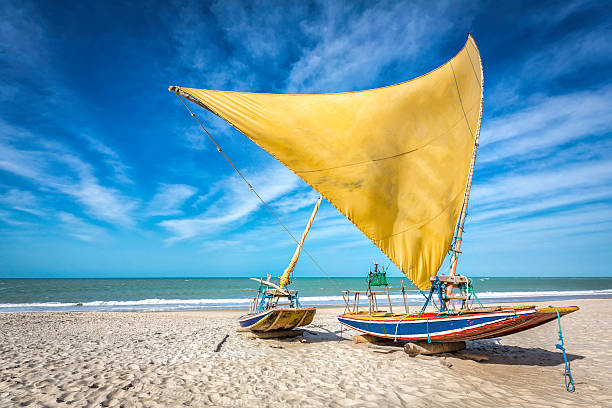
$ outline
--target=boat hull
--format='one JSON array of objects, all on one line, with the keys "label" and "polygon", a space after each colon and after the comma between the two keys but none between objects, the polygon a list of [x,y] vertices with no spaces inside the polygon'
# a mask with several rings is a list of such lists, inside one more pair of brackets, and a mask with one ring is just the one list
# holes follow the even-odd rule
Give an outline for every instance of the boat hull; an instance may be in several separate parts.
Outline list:
[{"label": "boat hull", "polygon": [[260,331],[265,332],[273,330],[290,330],[301,326],[305,326],[311,323],[316,313],[316,308],[278,308],[270,309],[260,313],[253,313],[245,315],[239,318],[239,323],[241,327],[249,329],[253,331]]},{"label": "boat hull", "polygon": [[[433,342],[446,342],[472,340],[504,336],[535,327],[557,318],[556,309],[551,307],[543,308],[528,307],[520,308],[500,308],[491,308],[475,309],[467,312],[450,315],[440,315],[436,313],[429,313],[409,315],[395,315],[383,313],[371,315],[367,312],[355,313],[348,313],[338,316],[340,323],[363,333],[383,338],[414,341],[421,340],[427,340]],[[579,307],[572,306],[557,308],[561,316],[576,311]]]}]

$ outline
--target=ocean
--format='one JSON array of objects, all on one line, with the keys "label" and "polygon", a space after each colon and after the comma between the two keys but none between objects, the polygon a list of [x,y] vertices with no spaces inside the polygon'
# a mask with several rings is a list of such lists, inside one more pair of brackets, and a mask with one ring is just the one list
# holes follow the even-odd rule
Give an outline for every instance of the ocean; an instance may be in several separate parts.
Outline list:
[{"label": "ocean", "polygon": [[[67,311],[146,311],[236,309],[248,309],[249,298],[255,295],[258,284],[246,278],[180,278],[132,279],[119,278],[115,279],[0,279],[0,312]],[[612,298],[612,277],[594,278],[527,278],[473,277],[473,282],[478,298],[483,302],[514,302],[547,301],[590,298]],[[365,277],[353,278],[296,278],[290,287],[299,291],[301,305],[306,306],[338,306],[343,305],[340,289],[363,290],[366,286]],[[407,302],[411,305],[421,304],[425,297],[404,278]],[[400,289],[400,278],[388,278],[393,305],[404,305]]]}]

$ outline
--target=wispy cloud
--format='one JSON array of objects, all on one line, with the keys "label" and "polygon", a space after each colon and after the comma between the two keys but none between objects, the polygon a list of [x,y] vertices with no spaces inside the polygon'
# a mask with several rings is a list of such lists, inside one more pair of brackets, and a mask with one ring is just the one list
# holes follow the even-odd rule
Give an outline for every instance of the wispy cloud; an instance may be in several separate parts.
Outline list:
[{"label": "wispy cloud", "polygon": [[605,40],[612,36],[612,27],[608,26],[591,27],[569,34],[559,42],[552,44],[530,57],[524,62],[522,76],[546,73],[546,80],[551,81],[563,75],[580,70],[591,65],[604,65],[612,60],[612,44]]},{"label": "wispy cloud", "polygon": [[122,183],[133,184],[134,182],[128,177],[127,172],[129,168],[122,162],[118,154],[112,149],[101,141],[89,135],[83,135],[82,137],[87,141],[92,149],[102,155],[105,162],[111,169],[116,180]]},{"label": "wispy cloud", "polygon": [[35,147],[21,147],[17,140],[8,136],[0,139],[0,169],[29,180],[34,183],[35,188],[44,191],[52,191],[67,195],[83,206],[86,212],[94,218],[125,227],[133,226],[134,222],[131,214],[136,206],[136,201],[125,196],[116,189],[101,185],[94,173],[93,167],[84,161],[62,144],[44,139],[38,139]]},{"label": "wispy cloud", "polygon": [[499,202],[504,203],[509,203],[513,200],[523,200],[527,196],[543,198],[551,194],[563,193],[571,189],[608,186],[612,179],[612,161],[599,161],[590,163],[579,163],[552,170],[547,170],[530,174],[518,174],[501,176],[492,180],[485,184],[475,186],[470,199],[481,205]]},{"label": "wispy cloud", "polygon": [[105,240],[108,239],[108,234],[104,228],[91,224],[69,213],[63,212],[58,212],[57,217],[61,223],[62,229],[69,235],[77,239],[88,242]]},{"label": "wispy cloud", "polygon": [[319,194],[311,189],[307,189],[306,191],[299,191],[292,194],[279,199],[275,203],[275,209],[280,213],[284,214],[289,213],[293,213],[301,209],[314,207],[315,204],[318,198]]},{"label": "wispy cloud", "polygon": [[188,185],[180,184],[163,184],[160,185],[156,194],[148,205],[145,213],[150,216],[165,216],[181,214],[180,208],[185,202],[197,192],[196,188]]},{"label": "wispy cloud", "polygon": [[[232,174],[219,182],[223,185],[223,195],[209,204],[207,210],[199,216],[195,217],[162,221],[158,224],[173,235],[166,242],[172,243],[206,234],[216,233],[218,229],[231,225],[235,226],[245,223],[252,214],[260,208],[261,204],[240,178]],[[279,198],[292,191],[300,185],[299,179],[288,170],[278,164],[257,172],[246,172],[246,176],[259,194],[268,203],[273,203]],[[273,184],[269,180],[274,180]]]},{"label": "wispy cloud", "polygon": [[[353,90],[371,86],[374,79],[378,78],[383,69],[390,65],[408,61],[427,52],[442,35],[445,30],[449,30],[453,27],[444,2],[430,3],[425,7],[418,3],[397,1],[372,3],[370,7],[364,9],[352,2],[321,2],[322,11],[318,18],[301,22],[300,26],[309,37],[317,41],[312,41],[313,46],[305,47],[298,61],[294,63],[289,75],[288,88],[289,92],[336,92],[340,90]],[[432,38],[429,34],[429,29],[433,23],[439,28],[438,36]]]},{"label": "wispy cloud", "polygon": [[[483,241],[487,244],[481,246],[486,250],[488,246],[492,249],[499,249],[494,240],[502,242],[514,242],[517,247],[533,246],[560,247],[587,245],[592,245],[597,241],[590,234],[594,232],[612,232],[612,207],[608,202],[592,204],[566,208],[559,211],[542,213],[535,217],[526,217],[518,218],[509,223],[507,219],[502,218],[488,223],[486,228],[480,227],[472,230],[468,240]],[[583,242],[575,238],[580,235],[586,236],[590,238]],[[602,241],[598,244],[605,246]]]},{"label": "wispy cloud", "polygon": [[486,84],[489,91],[486,98],[489,109],[507,111],[509,107],[519,107],[534,96],[547,95],[551,89],[569,87],[573,83],[579,87],[582,82],[589,82],[585,76],[596,70],[604,72],[612,61],[612,45],[608,39],[612,34],[612,27],[608,22],[592,26],[581,25],[575,30],[567,30],[563,25],[567,18],[587,10],[598,3],[590,1],[574,1],[541,13],[532,13],[523,22],[522,30],[531,31],[536,24],[541,35],[548,34],[554,40],[535,43],[524,43],[521,47],[525,53],[521,58],[506,62],[499,72],[495,72],[495,82]]},{"label": "wispy cloud", "polygon": [[45,212],[40,209],[38,201],[34,194],[29,191],[24,191],[16,189],[11,189],[4,194],[0,196],[0,204],[1,204],[13,210],[27,213],[38,216],[44,216]]},{"label": "wispy cloud", "polygon": [[516,153],[527,154],[536,149],[548,147],[561,144],[590,135],[600,135],[612,130],[612,113],[609,107],[612,103],[612,86],[607,86],[601,89],[575,92],[548,97],[544,96],[537,97],[528,106],[504,115],[492,118],[483,123],[482,138],[482,146],[488,146],[493,144],[508,141],[507,145],[495,145],[490,148],[495,150],[481,159],[485,161],[493,161]]},{"label": "wispy cloud", "polygon": [[15,219],[13,213],[0,209],[0,221],[1,221],[10,226],[15,227],[19,227],[27,225],[30,225],[30,223],[25,222],[18,220]]}]

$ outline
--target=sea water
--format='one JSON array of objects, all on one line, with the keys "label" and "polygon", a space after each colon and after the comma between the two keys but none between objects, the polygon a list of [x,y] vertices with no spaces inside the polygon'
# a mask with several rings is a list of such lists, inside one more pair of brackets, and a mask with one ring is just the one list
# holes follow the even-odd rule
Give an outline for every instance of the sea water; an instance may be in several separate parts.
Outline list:
[{"label": "sea water", "polygon": [[[63,311],[153,311],[176,310],[204,310],[229,308],[240,309],[248,308],[250,298],[255,296],[258,284],[246,278],[181,278],[131,279],[120,278],[116,279],[0,279],[0,312]],[[473,285],[481,302],[525,302],[562,300],[588,298],[612,298],[612,277],[592,278],[529,278],[473,277]],[[344,304],[340,289],[363,290],[368,286],[364,277],[354,278],[296,278],[291,285],[292,289],[298,290],[302,306],[338,306]],[[410,305],[417,305],[423,302],[425,296],[404,278],[406,301]],[[403,304],[404,298],[401,292],[400,278],[388,278],[392,304]]]}]

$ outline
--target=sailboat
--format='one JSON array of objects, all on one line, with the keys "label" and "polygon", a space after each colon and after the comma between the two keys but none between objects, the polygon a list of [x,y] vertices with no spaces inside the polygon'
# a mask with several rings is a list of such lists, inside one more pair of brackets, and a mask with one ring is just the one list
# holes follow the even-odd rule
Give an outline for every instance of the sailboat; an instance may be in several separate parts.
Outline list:
[{"label": "sailboat", "polygon": [[[250,309],[248,313],[238,319],[240,326],[256,332],[266,332],[282,330],[292,330],[299,327],[309,325],[313,320],[316,313],[316,307],[301,307],[297,291],[287,288],[291,283],[291,275],[297,263],[305,240],[320,206],[323,197],[319,196],[310,218],[294,253],[287,267],[279,278],[279,284],[272,282],[269,274],[266,280],[254,278],[249,278],[260,283],[256,298],[250,299]],[[283,299],[288,302],[283,304]]]},{"label": "sailboat", "polygon": [[[444,342],[502,336],[530,328],[577,310],[577,307],[470,307],[467,301],[472,295],[473,287],[468,277],[456,274],[478,146],[483,107],[484,83],[480,54],[472,35],[468,39],[460,52],[443,65],[416,79],[386,87],[354,92],[323,94],[274,94],[219,91],[172,86],[170,90],[178,95],[183,103],[188,100],[219,116],[291,170],[321,195],[349,220],[396,265],[419,290],[429,292],[425,306],[417,313],[395,313],[380,309],[370,284],[368,290],[369,310],[350,309],[348,296],[344,295],[347,308],[338,318],[343,325],[370,335],[387,338]],[[439,273],[446,254],[450,253],[451,265],[447,274]],[[426,307],[437,298],[439,302],[438,311],[432,312]],[[381,280],[382,276],[372,276],[373,281]]]}]

